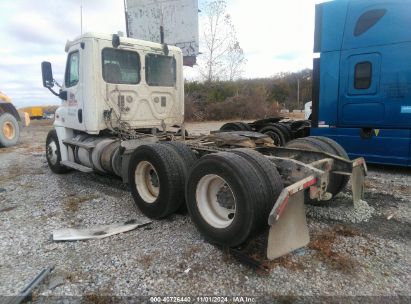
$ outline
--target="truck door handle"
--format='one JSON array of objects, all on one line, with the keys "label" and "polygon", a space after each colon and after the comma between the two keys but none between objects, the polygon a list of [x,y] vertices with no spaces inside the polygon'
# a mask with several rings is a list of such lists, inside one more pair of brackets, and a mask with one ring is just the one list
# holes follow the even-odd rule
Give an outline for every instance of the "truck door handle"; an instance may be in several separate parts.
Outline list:
[{"label": "truck door handle", "polygon": [[372,138],[373,134],[373,129],[371,128],[361,128],[360,135],[361,138],[364,139],[368,139]]}]

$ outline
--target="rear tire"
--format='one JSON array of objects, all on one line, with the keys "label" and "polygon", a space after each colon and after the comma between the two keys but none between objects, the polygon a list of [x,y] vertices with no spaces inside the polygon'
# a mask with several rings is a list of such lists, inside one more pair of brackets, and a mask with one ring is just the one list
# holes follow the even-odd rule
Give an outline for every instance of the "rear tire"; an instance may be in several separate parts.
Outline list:
[{"label": "rear tire", "polygon": [[292,139],[291,128],[287,125],[283,123],[277,123],[276,126],[281,130],[283,134],[285,139],[285,143],[289,142]]},{"label": "rear tire", "polygon": [[62,174],[66,173],[70,171],[70,169],[60,164],[61,160],[60,146],[59,143],[57,134],[55,129],[51,130],[50,130],[47,136],[46,143],[46,158],[51,171],[57,174]]},{"label": "rear tire", "polygon": [[264,206],[266,197],[263,177],[247,160],[233,153],[223,152],[205,156],[198,161],[191,171],[186,186],[186,193],[187,205],[191,219],[202,235],[211,242],[224,246],[234,247],[242,244],[250,237],[260,230],[262,226],[266,225],[268,216],[264,211],[268,208]]},{"label": "rear tire", "polygon": [[[349,160],[349,157],[344,148],[339,144],[335,141],[329,138],[321,136],[311,136],[311,138],[315,138],[329,145],[332,150],[335,151],[332,153],[343,158]],[[344,189],[347,184],[349,180],[349,176],[344,176],[340,175],[338,176],[342,178],[342,181],[338,190],[336,191],[340,192]]]},{"label": "rear tire", "polygon": [[281,129],[274,125],[271,125],[264,127],[258,131],[261,133],[268,135],[271,139],[273,139],[275,145],[278,146],[284,146],[286,142],[286,138],[285,138],[283,133]]},{"label": "rear tire", "polygon": [[253,150],[244,148],[231,150],[232,152],[242,157],[247,160],[250,164],[256,168],[263,177],[265,184],[266,191],[265,189],[264,193],[266,194],[265,213],[267,217],[262,219],[262,222],[265,223],[269,215],[284,187],[282,179],[275,165],[269,160],[261,154]]},{"label": "rear tire", "polygon": [[0,147],[9,147],[17,144],[20,136],[20,131],[19,124],[17,120],[14,116],[9,113],[5,113],[0,115]]},{"label": "rear tire", "polygon": [[181,158],[184,164],[186,174],[187,176],[188,172],[197,160],[197,156],[196,155],[187,145],[182,142],[176,141],[169,141],[162,143],[167,146],[168,146],[174,150]]},{"label": "rear tire", "polygon": [[220,129],[220,131],[226,132],[235,131],[247,131],[247,128],[240,122],[231,122],[223,125]]},{"label": "rear tire", "polygon": [[[197,160],[197,155],[185,144],[181,142],[175,141],[171,141],[167,142],[164,142],[164,144],[172,149],[177,153],[181,160],[181,165],[183,169],[183,179],[184,187],[188,177],[189,172],[192,167],[193,167]],[[184,204],[183,202],[177,212],[184,213],[188,210],[187,209],[186,204],[184,199]]]},{"label": "rear tire", "polygon": [[237,123],[240,124],[243,128],[244,131],[251,131],[249,132],[253,131],[251,127],[248,123],[241,122]]},{"label": "rear tire", "polygon": [[184,174],[181,160],[175,150],[169,146],[161,144],[152,144],[148,145],[142,145],[135,150],[131,157],[129,167],[129,180],[131,193],[135,203],[140,210],[147,216],[154,219],[159,219],[167,217],[179,209],[184,200]]},{"label": "rear tire", "polygon": [[[327,153],[339,156],[330,145],[324,142],[317,138],[309,137],[301,138],[289,142],[286,145],[287,148],[295,148]],[[330,174],[330,178],[328,186],[326,191],[332,194],[333,197],[341,191],[344,186],[344,176],[336,174]],[[317,203],[317,201],[312,200],[308,199],[310,203]]]},{"label": "rear tire", "polygon": [[[176,133],[176,136],[182,136],[182,129],[178,129]],[[184,131],[185,137],[188,137],[189,135],[188,131],[186,130]]]}]

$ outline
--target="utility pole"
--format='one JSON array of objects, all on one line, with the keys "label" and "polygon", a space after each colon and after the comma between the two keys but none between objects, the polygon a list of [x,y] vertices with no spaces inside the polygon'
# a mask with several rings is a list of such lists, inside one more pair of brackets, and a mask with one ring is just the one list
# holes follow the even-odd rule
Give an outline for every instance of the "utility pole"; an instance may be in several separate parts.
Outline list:
[{"label": "utility pole", "polygon": [[129,30],[129,26],[128,11],[127,7],[126,0],[123,1],[124,3],[125,18],[126,22],[126,33],[127,37],[130,37]]},{"label": "utility pole", "polygon": [[80,17],[81,21],[80,19],[81,25],[81,36],[83,32],[83,22],[82,18],[83,19],[82,15],[83,1],[84,0],[81,0],[80,9]]},{"label": "utility pole", "polygon": [[299,105],[300,101],[300,81],[301,80],[297,79],[297,106],[299,110],[300,107],[300,103]]}]

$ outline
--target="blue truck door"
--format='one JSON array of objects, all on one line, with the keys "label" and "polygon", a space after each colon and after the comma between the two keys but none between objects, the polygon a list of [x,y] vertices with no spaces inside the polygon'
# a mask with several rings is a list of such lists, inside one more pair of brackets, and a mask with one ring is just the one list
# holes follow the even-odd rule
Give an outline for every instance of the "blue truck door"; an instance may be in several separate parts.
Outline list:
[{"label": "blue truck door", "polygon": [[338,125],[345,134],[344,138],[351,156],[364,155],[369,162],[403,165],[410,165],[411,96],[411,21],[409,14],[410,0],[364,0],[362,1],[350,1],[346,22],[340,62],[340,87],[338,111]]},{"label": "blue truck door", "polygon": [[380,54],[376,53],[358,54],[351,55],[349,50],[342,53],[340,72],[341,70],[340,81],[340,92],[338,118],[339,122],[338,125],[343,127],[350,126],[354,127],[371,126],[380,126],[384,121],[385,111],[383,102],[380,93],[380,80],[381,58]]},{"label": "blue truck door", "polygon": [[[318,102],[319,127],[311,129],[311,134],[327,136],[336,140],[346,149],[350,157],[364,156],[368,162],[411,166],[410,154],[411,144],[411,23],[410,13],[411,0],[364,0],[360,1],[335,1],[324,4],[318,15],[323,22],[334,18],[336,22],[327,22],[325,26],[318,22],[321,35],[317,33],[317,40],[331,40],[342,44],[331,48],[321,48],[320,91]],[[341,28],[340,18],[328,15],[332,4],[337,9],[342,3],[346,3],[346,10],[340,7],[335,12],[339,11],[344,17],[343,39],[336,33],[330,32],[329,28]],[[335,66],[335,60],[328,55],[339,51],[339,67]],[[338,94],[335,88],[323,80],[334,83],[338,88]]]},{"label": "blue truck door", "polygon": [[[342,143],[352,157],[365,156],[368,162],[402,165],[409,165],[410,131],[407,124],[401,123],[400,112],[393,116],[393,109],[396,105],[396,100],[388,98],[385,85],[386,77],[390,77],[384,71],[384,64],[383,59],[390,59],[389,47],[379,47],[379,53],[375,47],[361,50],[346,50],[341,52],[340,73],[340,89],[338,109],[338,127],[346,133],[341,137]],[[411,106],[408,111],[411,113]]]}]

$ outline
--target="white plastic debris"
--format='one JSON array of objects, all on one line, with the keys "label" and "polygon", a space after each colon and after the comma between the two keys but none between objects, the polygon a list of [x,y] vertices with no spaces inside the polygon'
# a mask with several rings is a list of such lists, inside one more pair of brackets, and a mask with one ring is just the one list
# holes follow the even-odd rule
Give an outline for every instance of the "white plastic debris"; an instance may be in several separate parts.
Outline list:
[{"label": "white plastic debris", "polygon": [[152,221],[148,219],[141,219],[139,220],[134,220],[123,223],[117,223],[109,225],[105,225],[97,226],[89,228],[82,228],[78,229],[72,228],[61,229],[53,231],[53,241],[72,241],[92,239],[99,239],[108,237],[117,234],[122,233],[133,230],[137,228],[145,226],[151,223]]}]

